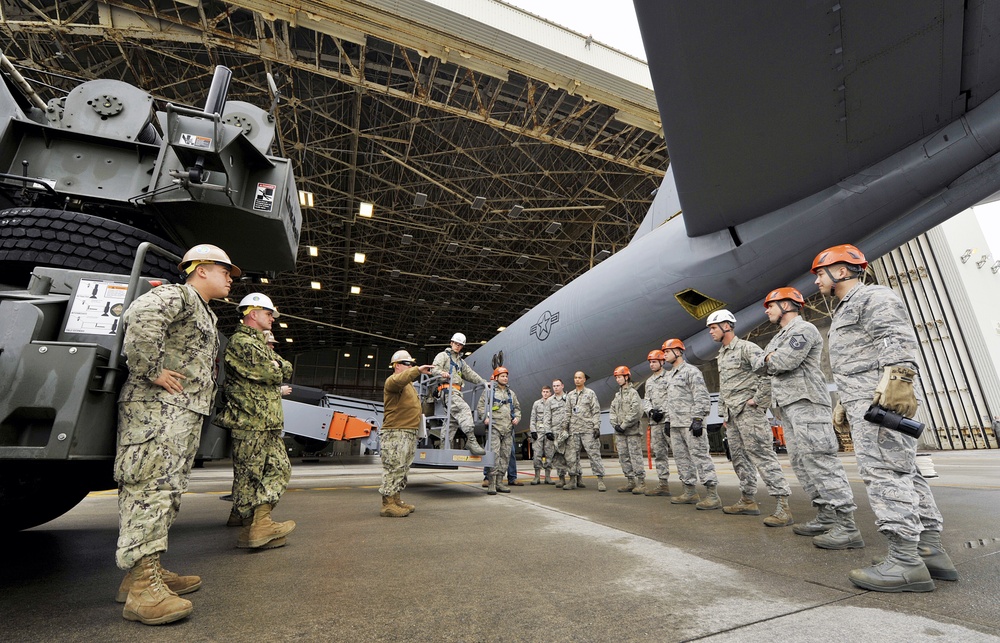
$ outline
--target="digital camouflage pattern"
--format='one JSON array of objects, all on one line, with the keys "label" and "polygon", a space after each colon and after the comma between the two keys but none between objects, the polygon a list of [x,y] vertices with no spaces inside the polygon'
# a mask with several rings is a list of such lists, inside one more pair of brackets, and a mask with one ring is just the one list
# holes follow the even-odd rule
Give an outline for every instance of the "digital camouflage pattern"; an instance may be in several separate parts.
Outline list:
[{"label": "digital camouflage pattern", "polygon": [[293,365],[279,356],[266,345],[262,331],[247,326],[241,323],[237,327],[227,346],[224,357],[226,377],[224,382],[225,406],[214,422],[221,427],[246,431],[265,431],[282,430],[284,426],[280,387],[281,383],[290,379]]},{"label": "digital camouflage pattern", "polygon": [[380,434],[380,454],[383,472],[382,482],[378,492],[383,496],[391,496],[405,489],[407,473],[414,458],[417,440],[417,435],[415,431],[401,430],[390,430]]},{"label": "digital camouflage pattern", "polygon": [[[219,344],[215,315],[192,286],[171,284],[157,287],[135,300],[123,314],[125,329],[123,350],[130,371],[119,398],[118,435],[114,473],[119,486],[119,536],[115,560],[119,567],[128,571],[144,555],[167,551],[167,534],[179,508],[181,495],[186,490],[205,417],[210,411],[215,395],[215,365]],[[182,393],[171,393],[152,382],[165,368],[183,373]]]},{"label": "digital camouflage pattern", "polygon": [[448,348],[436,356],[432,364],[432,375],[450,374],[450,385],[440,391],[443,400],[450,410],[450,417],[449,426],[450,434],[453,438],[456,430],[460,430],[470,439],[474,439],[474,422],[471,409],[461,394],[461,388],[465,380],[478,385],[486,383],[483,379],[471,369],[461,356],[456,354]]},{"label": "digital camouflage pattern", "polygon": [[548,430],[545,419],[548,401],[544,398],[534,401],[529,422],[529,431],[535,433],[538,437],[532,440],[533,467],[538,470],[543,468],[547,471],[551,470],[555,449],[554,440],[547,439],[545,434]]},{"label": "digital camouflage pattern", "polygon": [[276,506],[286,489],[291,477],[291,467],[284,441],[280,438],[281,431],[233,430],[233,454],[234,480],[232,489],[233,497],[233,509],[243,518],[251,517],[254,508],[264,504]]},{"label": "digital camouflage pattern", "polygon": [[579,391],[575,389],[566,394],[569,417],[569,437],[565,451],[565,456],[569,471],[578,472],[582,470],[580,454],[583,449],[587,452],[592,472],[596,475],[603,476],[605,472],[600,452],[599,432],[601,408],[596,394],[590,388],[584,387]]},{"label": "digital camouflage pattern", "polygon": [[659,409],[664,412],[664,420],[658,423],[649,418],[651,448],[658,479],[665,484],[669,477],[669,440],[664,432],[666,420],[668,381],[666,368],[662,369],[648,378],[644,384],[643,411],[648,415],[654,409]]},{"label": "digital camouflage pattern", "polygon": [[783,420],[783,430],[790,462],[794,473],[814,506],[847,512],[856,509],[853,494],[842,463],[837,455],[838,443],[832,423],[830,396],[821,370],[822,336],[814,325],[795,315],[788,324],[781,328],[754,361],[755,372],[770,374],[776,415]]},{"label": "digital camouflage pattern", "polygon": [[[554,395],[549,398],[544,411],[544,424],[555,437],[554,445],[553,466],[557,471],[558,476],[566,475],[569,470],[565,452],[569,436],[569,416],[570,410],[567,397],[565,393],[561,396]],[[574,474],[580,473],[580,468],[574,469]],[[577,466],[580,463],[577,458]]]},{"label": "digital camouflage pattern", "polygon": [[716,485],[718,480],[714,464],[709,454],[708,430],[706,426],[700,437],[695,437],[690,428],[693,418],[698,417],[703,419],[709,415],[711,407],[711,399],[702,374],[696,367],[685,362],[678,367],[673,368],[668,372],[667,417],[671,424],[671,445],[680,480],[686,485],[696,485],[699,479],[706,485]]},{"label": "digital camouflage pattern", "polygon": [[643,459],[641,429],[640,420],[641,416],[642,402],[638,393],[629,381],[616,392],[611,404],[610,409],[610,421],[613,426],[619,425],[624,430],[624,434],[615,433],[616,447],[624,475],[630,477],[644,478],[645,470]]},{"label": "digital camouflage pattern", "polygon": [[494,455],[494,464],[490,471],[495,475],[501,477],[506,475],[512,453],[514,420],[521,420],[521,412],[519,402],[515,393],[508,387],[504,387],[496,383],[491,396],[489,390],[481,396],[477,406],[477,412],[481,417],[485,417],[487,403],[491,403],[489,429],[492,433],[492,448]]},{"label": "digital camouflage pattern", "polygon": [[928,485],[916,468],[915,459],[917,440],[901,433],[880,427],[864,420],[863,416],[871,402],[884,367],[899,365],[918,371],[916,336],[903,303],[895,292],[883,286],[859,284],[847,293],[835,308],[829,333],[831,363],[841,402],[847,413],[860,474],[865,484],[879,530],[897,535],[905,540],[917,540],[922,529],[942,530],[943,519]]},{"label": "digital camouflage pattern", "polygon": [[[733,466],[739,480],[741,492],[750,498],[756,494],[758,473],[763,480],[771,496],[788,496],[791,492],[773,449],[772,432],[764,410],[771,404],[771,385],[768,377],[754,373],[754,362],[763,352],[755,343],[736,337],[727,345],[721,346],[717,361],[720,379],[719,413],[726,420],[726,431]],[[751,399],[756,405],[749,405]]]}]

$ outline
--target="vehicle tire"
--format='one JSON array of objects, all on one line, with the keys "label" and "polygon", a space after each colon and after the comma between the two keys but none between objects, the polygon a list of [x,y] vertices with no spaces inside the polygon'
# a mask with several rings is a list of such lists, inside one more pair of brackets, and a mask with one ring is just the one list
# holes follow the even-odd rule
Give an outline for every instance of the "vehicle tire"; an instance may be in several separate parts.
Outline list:
[{"label": "vehicle tire", "polygon": [[[16,287],[25,287],[29,281],[31,270],[36,266],[53,266],[77,270],[129,275],[138,245],[146,240],[181,256],[184,250],[164,239],[124,223],[84,213],[43,208],[20,207],[0,210],[0,263],[4,268],[4,282]],[[158,255],[149,253],[142,274],[172,282],[177,280],[179,273],[174,262]]]},{"label": "vehicle tire", "polygon": [[4,461],[0,467],[0,514],[5,518],[0,524],[0,533],[28,529],[59,517],[73,508],[93,489],[114,488],[111,461],[94,462]]}]

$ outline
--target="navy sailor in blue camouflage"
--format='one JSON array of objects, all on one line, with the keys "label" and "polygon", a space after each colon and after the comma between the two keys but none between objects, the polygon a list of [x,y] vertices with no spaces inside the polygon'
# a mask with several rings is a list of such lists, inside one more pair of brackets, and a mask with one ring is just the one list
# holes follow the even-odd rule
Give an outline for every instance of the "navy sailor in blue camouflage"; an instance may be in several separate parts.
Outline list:
[{"label": "navy sailor in blue camouflage", "polygon": [[841,399],[834,413],[834,423],[850,425],[860,475],[864,481],[879,531],[888,538],[888,556],[874,565],[850,571],[849,579],[860,588],[891,592],[922,592],[934,590],[934,579],[954,581],[959,576],[941,542],[943,520],[930,489],[915,465],[917,439],[896,430],[867,421],[864,416],[871,404],[905,417],[913,417],[917,410],[918,342],[902,301],[894,291],[883,286],[863,284],[861,277],[868,263],[861,251],[850,244],[827,249],[816,256],[812,268],[820,292],[838,298],[829,333],[831,366]]},{"label": "navy sailor in blue camouflage", "polygon": [[193,609],[191,602],[178,596],[199,589],[202,580],[197,576],[180,576],[161,568],[159,555],[167,550],[168,532],[180,507],[181,495],[186,491],[203,424],[211,412],[216,392],[216,363],[219,346],[217,318],[207,303],[211,300],[228,296],[233,277],[242,273],[220,248],[205,243],[188,250],[178,268],[187,275],[184,285],[160,285],[135,300],[124,313],[124,352],[129,372],[119,398],[119,420],[114,475],[118,483],[119,529],[116,557],[118,567],[128,571],[119,588],[117,600],[125,603],[123,618],[152,625],[167,623],[186,617]]}]

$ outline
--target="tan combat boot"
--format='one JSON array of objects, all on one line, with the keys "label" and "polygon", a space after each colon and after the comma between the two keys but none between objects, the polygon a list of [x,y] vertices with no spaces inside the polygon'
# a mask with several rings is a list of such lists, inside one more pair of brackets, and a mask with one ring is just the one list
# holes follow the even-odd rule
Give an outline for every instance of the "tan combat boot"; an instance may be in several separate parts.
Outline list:
[{"label": "tan combat boot", "polygon": [[888,533],[887,537],[889,541],[889,553],[881,564],[853,570],[849,573],[849,578],[853,584],[866,589],[884,592],[927,592],[935,590],[935,584],[926,566],[918,552],[918,541],[906,541],[896,534]]},{"label": "tan combat boot", "polygon": [[563,489],[565,486],[566,482],[566,478],[564,474],[560,474],[559,477],[559,481],[554,485],[558,489]]},{"label": "tan combat boot", "polygon": [[646,487],[644,477],[639,477],[635,488],[630,492],[634,495],[644,495],[646,492]]},{"label": "tan combat boot", "polygon": [[705,498],[696,504],[696,509],[701,510],[712,510],[721,508],[722,504],[717,492],[717,484],[707,484],[706,487],[707,493]]},{"label": "tan combat boot", "polygon": [[[199,576],[192,575],[182,576],[160,567],[160,576],[169,590],[178,595],[188,594],[199,589],[202,583]],[[116,596],[116,602],[125,603],[131,586],[142,573],[142,566],[137,565],[127,572],[121,583]]]},{"label": "tan combat boot", "polygon": [[646,496],[671,496],[671,494],[667,481],[659,480],[657,486],[647,490],[645,493]]},{"label": "tan combat boot", "polygon": [[285,537],[293,531],[296,525],[294,521],[274,522],[270,515],[272,508],[272,504],[263,504],[254,508],[253,520],[249,528],[247,546],[251,548],[261,548],[278,539]]},{"label": "tan combat boot", "polygon": [[777,497],[777,504],[775,510],[771,515],[764,519],[763,523],[769,527],[780,527],[792,525],[794,523],[794,519],[788,505],[788,500],[787,496]]},{"label": "tan combat boot", "polygon": [[393,496],[382,496],[382,506],[380,512],[380,517],[404,517],[408,516],[410,512],[406,509],[396,504],[393,500]]},{"label": "tan combat boot", "polygon": [[630,492],[636,488],[636,483],[634,477],[627,477],[626,484],[618,488],[617,492],[625,493]]},{"label": "tan combat boot", "polygon": [[533,485],[537,485],[541,484],[540,471],[539,467],[534,470],[535,474],[534,479],[532,480],[530,484]]},{"label": "tan combat boot", "polygon": [[552,469],[549,468],[545,469],[545,473],[544,484],[549,485],[554,484],[551,477],[551,470]]},{"label": "tan combat boot", "polygon": [[478,442],[474,434],[471,431],[465,434],[467,441],[466,447],[472,455],[476,455],[480,456],[485,455],[486,451]]},{"label": "tan combat boot", "polygon": [[733,515],[760,515],[759,505],[755,501],[753,497],[745,494],[741,494],[741,498],[733,505],[723,507],[723,513]]},{"label": "tan combat boot", "polygon": [[671,498],[671,504],[697,504],[700,500],[700,496],[697,491],[695,485],[684,484],[684,493],[680,496]]},{"label": "tan combat boot", "polygon": [[607,488],[604,482],[603,476],[597,476],[598,483],[597,486],[597,490],[600,492],[606,492]]},{"label": "tan combat boot", "polygon": [[392,497],[393,502],[397,505],[409,511],[409,513],[415,513],[415,507],[414,505],[403,502],[400,497],[400,492],[396,492]]},{"label": "tan combat boot", "polygon": [[191,602],[178,596],[167,587],[162,577],[162,570],[159,564],[159,554],[151,554],[142,558],[129,573],[134,575],[126,597],[123,618],[132,621],[138,621],[148,625],[156,625],[174,622],[187,616],[194,610]]},{"label": "tan combat boot", "polygon": [[582,474],[577,474],[575,477],[576,482],[576,486],[579,488],[586,488],[586,486],[583,482],[582,478]]}]

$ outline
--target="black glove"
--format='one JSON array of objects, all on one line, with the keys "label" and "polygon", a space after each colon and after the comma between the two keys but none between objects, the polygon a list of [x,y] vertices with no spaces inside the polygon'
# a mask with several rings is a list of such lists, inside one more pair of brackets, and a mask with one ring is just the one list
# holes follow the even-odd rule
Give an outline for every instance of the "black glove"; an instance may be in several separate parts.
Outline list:
[{"label": "black glove", "polygon": [[651,420],[655,423],[659,423],[663,421],[665,416],[664,412],[660,408],[655,408],[650,411],[649,416]]},{"label": "black glove", "polygon": [[664,432],[665,436],[669,438],[670,436],[671,426],[669,422],[664,423]]},{"label": "black glove", "polygon": [[546,432],[548,433],[545,433],[545,437],[550,440],[554,441],[555,439],[554,433],[550,432]]},{"label": "black glove", "polygon": [[620,434],[624,434],[625,432],[621,425],[614,425],[613,427],[616,433]]},{"label": "black glove", "polygon": [[538,438],[538,436],[537,432],[533,431],[531,431],[530,434],[531,439],[535,442]]},{"label": "black glove", "polygon": [[692,422],[690,428],[692,433],[694,437],[701,437],[703,432],[703,420],[700,418],[695,418]]},{"label": "black glove", "polygon": [[593,431],[593,438],[596,439],[600,439],[600,429],[598,428]]}]

